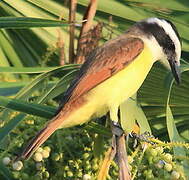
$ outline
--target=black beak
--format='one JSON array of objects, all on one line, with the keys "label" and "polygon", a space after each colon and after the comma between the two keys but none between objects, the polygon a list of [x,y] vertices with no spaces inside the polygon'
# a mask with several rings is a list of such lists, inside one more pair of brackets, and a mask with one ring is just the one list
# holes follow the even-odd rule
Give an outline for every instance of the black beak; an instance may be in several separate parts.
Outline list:
[{"label": "black beak", "polygon": [[178,85],[179,83],[180,85],[181,80],[180,71],[178,63],[174,60],[168,60],[171,68],[172,73]]}]

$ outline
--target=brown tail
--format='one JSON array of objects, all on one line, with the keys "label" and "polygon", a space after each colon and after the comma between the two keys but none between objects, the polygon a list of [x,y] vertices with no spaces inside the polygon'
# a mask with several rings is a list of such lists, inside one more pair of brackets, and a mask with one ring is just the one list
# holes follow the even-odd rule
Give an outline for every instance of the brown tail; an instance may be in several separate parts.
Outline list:
[{"label": "brown tail", "polygon": [[40,130],[37,134],[29,143],[24,150],[16,159],[16,160],[21,159],[27,159],[37,150],[39,146],[43,144],[53,133],[56,129],[57,130],[60,125],[61,122],[59,118],[58,117],[57,115],[56,117],[55,117],[47,124],[45,128],[44,127],[41,131]]}]

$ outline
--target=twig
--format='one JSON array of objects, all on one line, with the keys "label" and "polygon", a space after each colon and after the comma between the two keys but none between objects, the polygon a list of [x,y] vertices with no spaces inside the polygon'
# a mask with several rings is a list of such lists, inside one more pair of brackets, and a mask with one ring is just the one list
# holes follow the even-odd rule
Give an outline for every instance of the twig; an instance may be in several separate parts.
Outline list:
[{"label": "twig", "polygon": [[56,45],[59,50],[60,54],[60,59],[59,57],[60,62],[59,60],[61,66],[63,66],[64,65],[66,60],[65,59],[64,47],[64,43],[61,32],[60,27],[58,30],[57,28],[58,36],[58,37]]},{"label": "twig", "polygon": [[[85,23],[84,21],[81,29],[79,38],[78,42],[77,51],[76,62],[79,63],[83,63],[83,58],[80,58],[82,53],[83,56],[83,52],[84,52],[86,51],[82,49],[85,49],[86,43],[85,44],[86,40],[87,36],[86,36],[89,31],[91,30],[93,19],[95,15],[97,6],[98,0],[91,0],[89,4],[85,14],[83,18],[83,20],[87,20]],[[85,53],[84,55],[86,55]]]},{"label": "twig", "polygon": [[87,21],[83,23],[83,25],[80,33],[80,37],[84,34],[86,33],[91,29],[92,25],[93,19],[96,13],[96,11],[98,0],[91,0],[89,4],[85,14],[83,18],[84,21],[86,19]]},{"label": "twig", "polygon": [[115,149],[112,147],[110,147],[107,152],[106,151],[105,157],[101,166],[100,170],[98,174],[97,180],[105,180],[107,175],[108,175],[109,167],[110,169],[111,162],[114,158],[116,153],[116,149]]},{"label": "twig", "polygon": [[117,154],[118,161],[119,171],[119,179],[122,180],[131,180],[130,172],[129,170],[128,161],[126,149],[125,139],[125,135],[123,134],[124,135],[118,136],[116,138]]},{"label": "twig", "polygon": [[[76,25],[72,24],[70,26],[70,37],[69,52],[69,63],[74,63],[74,40],[75,30],[75,26]],[[71,0],[70,2],[69,17],[69,23],[75,22],[75,17],[77,4],[77,0]]]}]

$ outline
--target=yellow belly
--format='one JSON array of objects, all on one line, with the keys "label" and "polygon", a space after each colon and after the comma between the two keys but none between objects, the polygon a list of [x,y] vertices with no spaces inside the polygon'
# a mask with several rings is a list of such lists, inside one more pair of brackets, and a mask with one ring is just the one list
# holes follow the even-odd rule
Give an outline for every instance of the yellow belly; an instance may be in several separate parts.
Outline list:
[{"label": "yellow belly", "polygon": [[86,94],[87,103],[80,107],[67,118],[62,125],[62,127],[68,127],[84,123],[89,120],[93,117],[100,117],[104,115],[109,111],[114,111],[122,102],[126,100],[134,94],[139,89],[146,77],[152,66],[154,62],[150,51],[146,46],[142,53],[131,63],[124,69],[117,73],[113,76],[97,86]]}]

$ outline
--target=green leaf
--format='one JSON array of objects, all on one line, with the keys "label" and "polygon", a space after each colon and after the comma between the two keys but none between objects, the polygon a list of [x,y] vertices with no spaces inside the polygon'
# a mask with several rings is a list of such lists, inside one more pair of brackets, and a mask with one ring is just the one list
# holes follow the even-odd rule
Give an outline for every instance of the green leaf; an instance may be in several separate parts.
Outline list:
[{"label": "green leaf", "polygon": [[77,73],[77,69],[72,71],[71,71],[64,76],[50,89],[40,97],[38,98],[38,102],[42,103],[48,101],[46,100],[51,99],[63,93],[67,88],[67,87],[72,79],[74,78],[76,73]]},{"label": "green leaf", "polygon": [[120,105],[120,119],[122,128],[128,133],[130,133],[133,129],[134,126],[136,122],[137,121],[140,127],[140,133],[142,133],[146,132],[146,131],[151,133],[151,130],[147,119],[141,107],[137,104],[136,95],[135,95],[131,98],[130,98],[126,101]]},{"label": "green leaf", "polygon": [[28,84],[28,82],[0,82],[0,96],[8,96],[16,94],[22,87]]},{"label": "green leaf", "polygon": [[182,142],[183,140],[180,136],[175,125],[174,120],[171,109],[170,109],[169,105],[167,105],[166,112],[166,119],[168,131],[170,140],[174,142]]},{"label": "green leaf", "polygon": [[23,17],[0,17],[0,28],[9,29],[22,29],[38,27],[55,27],[68,26],[69,24],[69,23],[61,21],[55,20],[43,19],[39,18]]},{"label": "green leaf", "polygon": [[[169,105],[170,101],[171,92],[173,87],[173,82],[175,81],[173,77],[172,73],[169,73],[167,77],[165,79],[165,87],[167,92],[167,96],[166,111],[166,120],[168,132],[170,140],[170,141],[175,142],[182,142],[183,140],[180,136],[176,127],[172,113],[172,112]],[[186,153],[184,149],[179,147],[175,147],[174,150],[175,155],[179,155],[186,156]],[[182,66],[181,72],[183,72],[187,70],[186,66],[183,68]]]},{"label": "green leaf", "polygon": [[11,73],[22,74],[26,73],[24,74],[35,74],[47,72],[51,70],[59,68],[60,67],[0,67],[0,73]]},{"label": "green leaf", "polygon": [[0,106],[3,107],[11,109],[17,111],[23,112],[28,114],[35,115],[46,118],[50,118],[54,115],[55,111],[55,108],[49,106],[39,105],[41,104],[27,103],[27,102],[16,99],[12,99],[1,96],[0,97]]},{"label": "green leaf", "polygon": [[27,115],[24,114],[20,114],[16,116],[9,121],[6,125],[1,128],[0,129],[0,142],[9,134],[12,129],[16,127],[21,120]]},{"label": "green leaf", "polygon": [[23,88],[16,96],[16,98],[28,99],[26,98],[35,90],[41,88],[41,83],[46,79],[49,77],[54,75],[58,73],[64,72],[64,73],[70,70],[78,69],[75,67],[79,67],[76,65],[66,65],[68,66],[59,67],[45,73],[41,74],[35,78],[32,82]]}]

